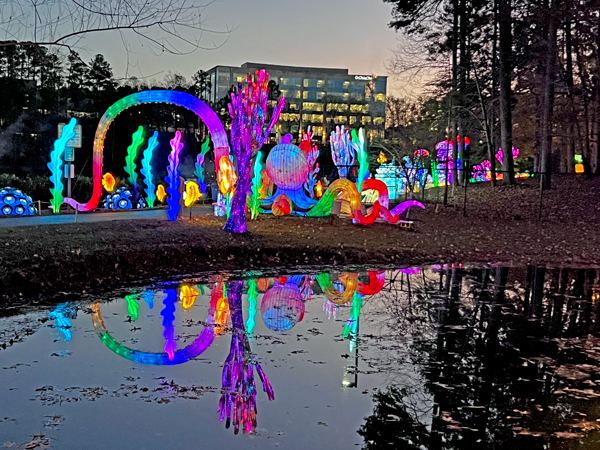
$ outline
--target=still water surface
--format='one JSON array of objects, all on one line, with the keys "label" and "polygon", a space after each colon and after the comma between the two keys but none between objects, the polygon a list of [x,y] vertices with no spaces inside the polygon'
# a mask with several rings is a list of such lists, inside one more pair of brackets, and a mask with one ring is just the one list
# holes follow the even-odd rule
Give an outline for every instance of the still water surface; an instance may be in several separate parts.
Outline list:
[{"label": "still water surface", "polygon": [[210,283],[163,284],[91,301],[87,298],[0,319],[0,448],[36,443],[38,448],[79,449],[88,448],[185,449],[210,447],[310,449],[333,448],[469,449],[474,448],[599,448],[600,442],[600,341],[598,337],[598,270],[527,268],[466,268],[455,266],[434,266],[422,268],[301,275],[239,280],[219,278]]}]

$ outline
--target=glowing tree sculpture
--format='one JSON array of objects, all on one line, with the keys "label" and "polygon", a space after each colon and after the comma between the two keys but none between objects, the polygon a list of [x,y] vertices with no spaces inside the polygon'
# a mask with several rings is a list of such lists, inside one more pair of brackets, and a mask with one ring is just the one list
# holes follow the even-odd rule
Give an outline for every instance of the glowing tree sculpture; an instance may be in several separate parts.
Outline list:
[{"label": "glowing tree sculpture", "polygon": [[269,89],[269,75],[264,69],[256,72],[255,80],[249,73],[245,87],[238,83],[237,93],[231,93],[231,102],[228,106],[230,115],[232,120],[231,124],[230,141],[233,153],[235,155],[239,180],[232,201],[230,215],[224,228],[226,232],[243,233],[247,231],[245,214],[246,202],[246,197],[251,179],[253,166],[252,161],[268,137],[280,114],[285,104],[285,98],[281,97],[272,115],[271,120],[267,126],[267,109]]},{"label": "glowing tree sculpture", "polygon": [[256,219],[260,211],[260,190],[262,186],[262,175],[261,152],[259,151],[255,159],[254,168],[254,176],[252,180],[252,188],[251,186],[252,193],[249,207],[251,214],[251,219]]},{"label": "glowing tree sculpture", "polygon": [[53,209],[53,213],[59,213],[62,204],[64,199],[63,194],[62,172],[63,168],[61,159],[66,147],[68,141],[77,135],[74,130],[76,125],[76,119],[72,118],[67,125],[63,127],[61,137],[54,142],[54,149],[51,153],[51,157],[50,161],[47,165],[51,172],[50,180],[53,184],[53,188],[49,188],[52,195],[50,202]]},{"label": "glowing tree sculpture", "polygon": [[365,178],[368,178],[369,172],[368,156],[367,151],[364,130],[360,128],[357,135],[356,130],[352,130],[352,138],[354,143],[357,147],[357,154],[359,163],[359,167],[358,176],[356,182],[358,191],[360,192],[362,188],[362,184]]},{"label": "glowing tree sculpture", "polygon": [[169,196],[167,200],[168,207],[167,212],[169,222],[176,220],[180,210],[180,199],[181,195],[179,191],[180,180],[179,179],[180,173],[178,169],[180,160],[180,154],[184,146],[181,142],[181,132],[176,130],[175,137],[170,142],[172,151],[168,158],[169,162],[167,169],[168,174],[165,180],[168,184],[166,191]]},{"label": "glowing tree sculpture", "polygon": [[194,172],[197,178],[197,183],[201,192],[205,197],[206,193],[207,186],[204,180],[204,170],[203,165],[206,153],[210,150],[210,139],[208,136],[201,147],[201,152],[197,156]]},{"label": "glowing tree sculpture", "polygon": [[263,389],[267,394],[270,401],[274,400],[274,392],[260,365],[251,351],[248,336],[245,330],[242,312],[242,293],[243,281],[235,281],[227,284],[227,289],[230,305],[232,324],[234,329],[229,354],[224,363],[222,381],[222,393],[219,403],[220,421],[226,420],[227,429],[233,421],[235,435],[241,427],[243,433],[250,433],[256,426],[256,385],[254,377],[255,368],[263,385]]},{"label": "glowing tree sculpture", "polygon": [[128,179],[132,187],[134,200],[135,202],[139,197],[139,185],[137,181],[138,176],[136,172],[136,167],[135,160],[137,156],[139,148],[140,148],[144,141],[144,131],[143,126],[139,126],[136,132],[132,136],[132,144],[127,148],[126,165],[124,168],[129,177]]},{"label": "glowing tree sculpture", "polygon": [[306,182],[305,181],[304,186],[310,197],[314,199],[316,194],[315,189],[317,182],[316,174],[319,172],[319,164],[316,162],[320,152],[317,145],[312,148],[312,131],[309,125],[307,133],[303,133],[302,140],[299,147],[304,153],[310,169]]},{"label": "glowing tree sculpture", "polygon": [[158,137],[158,133],[156,130],[148,141],[147,148],[143,151],[142,167],[141,172],[144,177],[144,182],[146,186],[145,190],[148,207],[153,208],[156,200],[156,196],[155,192],[156,188],[153,177],[152,168],[152,164],[151,166],[154,150],[159,146]]},{"label": "glowing tree sculpture", "polygon": [[343,179],[347,178],[348,170],[354,163],[356,159],[356,154],[358,145],[352,142],[349,130],[346,130],[343,125],[340,127],[336,125],[336,130],[331,132],[330,141],[333,161],[337,168],[338,169],[339,177]]}]

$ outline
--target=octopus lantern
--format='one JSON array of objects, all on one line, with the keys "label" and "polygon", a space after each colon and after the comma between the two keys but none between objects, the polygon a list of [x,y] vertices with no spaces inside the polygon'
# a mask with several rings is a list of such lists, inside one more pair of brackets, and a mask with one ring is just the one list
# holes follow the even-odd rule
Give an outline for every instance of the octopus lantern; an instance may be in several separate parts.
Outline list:
[{"label": "octopus lantern", "polygon": [[308,196],[305,191],[303,186],[309,176],[310,170],[309,164],[303,151],[298,147],[290,143],[281,143],[274,147],[267,157],[266,164],[266,171],[268,176],[277,187],[275,194],[270,197],[261,200],[261,207],[264,209],[270,209],[278,197],[285,194],[292,204],[292,210],[296,213],[303,214],[314,206],[316,201]]}]

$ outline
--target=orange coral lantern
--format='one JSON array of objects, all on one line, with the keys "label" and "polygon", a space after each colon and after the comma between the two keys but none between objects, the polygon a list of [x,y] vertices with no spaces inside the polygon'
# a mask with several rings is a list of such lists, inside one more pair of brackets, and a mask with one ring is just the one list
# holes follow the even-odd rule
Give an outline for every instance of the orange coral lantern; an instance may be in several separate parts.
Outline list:
[{"label": "orange coral lantern", "polygon": [[161,184],[162,185],[158,185],[156,192],[156,196],[161,203],[164,203],[164,201],[167,196],[166,190],[165,189],[163,185]]},{"label": "orange coral lantern", "polygon": [[380,153],[377,159],[377,162],[381,164],[386,163],[387,163],[388,160],[383,151],[380,151]]},{"label": "orange coral lantern", "polygon": [[316,194],[317,198],[321,198],[323,196],[324,188],[323,184],[322,183],[320,179],[315,186]]},{"label": "orange coral lantern", "polygon": [[228,156],[222,156],[219,162],[219,171],[217,175],[217,179],[221,193],[225,195],[228,193],[233,192],[238,178],[234,168],[233,164]]},{"label": "orange coral lantern", "polygon": [[199,292],[193,288],[187,285],[183,285],[181,289],[180,294],[180,298],[184,309],[190,309],[194,304]]},{"label": "orange coral lantern", "polygon": [[115,177],[109,172],[108,172],[103,175],[102,181],[102,185],[107,192],[110,193],[114,191],[116,183]]}]

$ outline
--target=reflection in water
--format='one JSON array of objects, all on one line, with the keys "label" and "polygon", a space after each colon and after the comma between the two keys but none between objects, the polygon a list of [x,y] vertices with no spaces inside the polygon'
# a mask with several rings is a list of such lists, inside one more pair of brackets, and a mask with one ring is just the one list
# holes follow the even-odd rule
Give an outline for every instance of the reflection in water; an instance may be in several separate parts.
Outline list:
[{"label": "reflection in water", "polygon": [[62,303],[57,306],[53,311],[49,313],[48,318],[55,321],[54,328],[58,329],[63,334],[65,342],[72,339],[71,326],[70,318],[75,318],[77,310],[68,303]]},{"label": "reflection in water", "polygon": [[[250,346],[257,320],[261,319],[270,330],[288,332],[302,321],[307,301],[314,295],[325,294],[327,311],[349,314],[341,336],[348,340],[348,362],[341,381],[343,387],[358,387],[360,377],[365,378],[374,373],[385,374],[385,384],[373,395],[374,409],[358,431],[366,449],[392,448],[437,449],[505,448],[598,448],[600,424],[600,345],[598,319],[600,289],[597,270],[547,269],[543,267],[515,268],[463,268],[456,265],[422,269],[413,268],[382,272],[305,275],[238,281],[221,281],[210,284],[210,303],[202,331],[190,346],[177,350],[176,319],[190,309],[206,308],[199,298],[205,287],[188,285],[164,290],[162,315],[164,352],[152,353],[130,349],[110,336],[100,314],[100,303],[92,306],[94,327],[105,345],[118,355],[139,363],[161,365],[181,364],[202,354],[218,335],[232,334],[228,353],[223,366],[221,396],[219,402],[220,419],[237,432],[252,432],[256,425],[256,372],[270,401],[274,398],[273,390]],[[55,327],[70,337],[69,311],[63,303],[49,315],[56,321]],[[130,317],[135,321],[131,306],[142,294],[125,297]],[[146,290],[142,297],[152,308],[154,292]],[[247,302],[241,301],[245,286]]]}]

